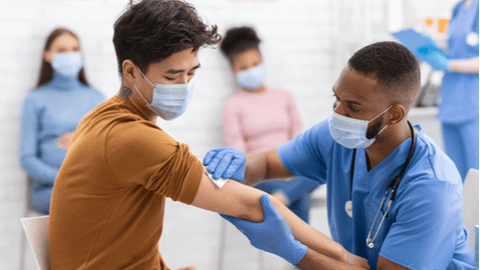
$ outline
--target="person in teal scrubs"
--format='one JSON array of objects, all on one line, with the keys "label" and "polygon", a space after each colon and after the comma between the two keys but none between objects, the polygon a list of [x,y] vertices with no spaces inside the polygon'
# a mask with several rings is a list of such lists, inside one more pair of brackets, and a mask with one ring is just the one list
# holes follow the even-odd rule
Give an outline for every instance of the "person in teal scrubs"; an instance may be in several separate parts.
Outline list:
[{"label": "person in teal scrubs", "polygon": [[479,47],[479,0],[466,0],[458,3],[454,9],[453,15],[449,25],[447,55],[451,58],[450,69],[446,71],[442,81],[441,92],[442,97],[438,117],[442,123],[442,128],[446,152],[455,163],[464,181],[469,168],[479,169],[479,163]]},{"label": "person in teal scrubs", "polygon": [[470,168],[479,169],[479,46],[479,0],[462,0],[454,7],[448,30],[448,48],[446,52],[447,58],[433,57],[427,61],[434,69],[441,70],[445,72],[442,82],[438,117],[442,124],[442,131],[446,153],[455,163],[464,181]]},{"label": "person in teal scrubs", "polygon": [[[463,187],[460,175],[454,164],[431,139],[417,126],[413,127],[407,120],[408,110],[418,94],[420,83],[420,70],[414,55],[404,46],[395,42],[378,42],[362,48],[352,56],[333,87],[333,93],[336,98],[332,117],[317,124],[294,139],[266,152],[248,154],[245,159],[244,153],[232,148],[212,149],[204,158],[204,163],[214,179],[221,177],[234,179],[249,185],[268,180],[297,175],[307,177],[327,186],[327,206],[331,237],[351,253],[368,259],[371,269],[473,269],[474,258],[463,223],[462,205],[463,201]],[[226,218],[248,237],[257,247],[269,252],[273,247],[267,239],[276,239],[275,233],[288,233],[281,218],[267,216],[263,223],[253,223],[226,216]],[[267,235],[261,243],[256,240],[258,235]],[[311,269],[321,269],[320,265],[311,262]],[[293,248],[287,245],[283,248]]]}]

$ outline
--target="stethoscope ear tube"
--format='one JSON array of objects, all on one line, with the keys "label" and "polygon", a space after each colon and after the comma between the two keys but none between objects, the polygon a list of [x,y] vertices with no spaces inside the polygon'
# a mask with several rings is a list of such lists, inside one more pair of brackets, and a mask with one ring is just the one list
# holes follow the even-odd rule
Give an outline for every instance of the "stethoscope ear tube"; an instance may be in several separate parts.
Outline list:
[{"label": "stethoscope ear tube", "polygon": [[397,190],[399,185],[400,179],[410,162],[412,157],[413,157],[414,151],[416,144],[416,137],[415,132],[413,127],[409,121],[407,121],[408,125],[409,125],[412,137],[412,141],[408,157],[407,158],[398,175],[394,178],[395,182],[393,191],[390,199],[392,202],[395,198]]}]

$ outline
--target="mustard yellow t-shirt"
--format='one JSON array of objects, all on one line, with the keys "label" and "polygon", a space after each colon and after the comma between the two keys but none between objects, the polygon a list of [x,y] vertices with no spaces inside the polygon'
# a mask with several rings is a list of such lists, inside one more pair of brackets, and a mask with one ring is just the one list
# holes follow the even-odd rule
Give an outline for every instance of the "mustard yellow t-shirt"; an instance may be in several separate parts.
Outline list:
[{"label": "mustard yellow t-shirt", "polygon": [[145,270],[168,269],[158,250],[158,243],[162,233],[165,201],[166,197],[189,204],[193,201],[199,186],[203,171],[201,163],[189,150],[189,146],[177,142],[155,124],[145,119],[131,103],[115,95],[89,112],[80,122],[54,185],[51,203],[49,237],[51,270],[83,269],[140,269]]}]

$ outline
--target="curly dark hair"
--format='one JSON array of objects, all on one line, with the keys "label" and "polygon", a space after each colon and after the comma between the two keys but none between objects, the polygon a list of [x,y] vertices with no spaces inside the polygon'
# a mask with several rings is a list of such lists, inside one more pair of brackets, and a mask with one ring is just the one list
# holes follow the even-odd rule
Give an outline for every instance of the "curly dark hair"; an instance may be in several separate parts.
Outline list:
[{"label": "curly dark hair", "polygon": [[259,45],[261,41],[253,28],[245,26],[237,27],[231,28],[225,33],[224,37],[220,46],[221,51],[229,60],[231,62],[233,61],[233,57],[237,55],[247,51],[251,49],[255,49],[259,50]]},{"label": "curly dark hair", "polygon": [[207,45],[214,45],[220,43],[221,37],[217,32],[217,26],[213,26],[209,27],[200,19],[194,6],[181,0],[144,0],[137,3],[131,3],[127,6],[126,10],[117,20],[114,25],[114,32],[113,41],[117,57],[119,73],[122,77],[122,64],[124,60],[129,59],[135,63],[143,72],[147,72],[148,67],[151,63],[160,61],[167,58],[173,54],[191,48],[194,52]]},{"label": "curly dark hair", "polygon": [[408,102],[412,103],[414,98],[418,93],[420,82],[420,71],[418,63],[414,55],[404,46],[396,42],[385,41],[387,42],[378,42],[367,46],[359,50],[349,59],[348,63],[350,67],[359,72],[368,76],[371,76],[376,79],[381,87],[385,90],[396,95],[402,103]]}]

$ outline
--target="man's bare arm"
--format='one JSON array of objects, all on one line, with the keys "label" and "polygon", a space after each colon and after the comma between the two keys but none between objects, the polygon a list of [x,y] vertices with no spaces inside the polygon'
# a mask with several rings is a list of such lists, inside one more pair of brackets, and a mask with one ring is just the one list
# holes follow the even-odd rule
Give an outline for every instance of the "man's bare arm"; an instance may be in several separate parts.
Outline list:
[{"label": "man's bare arm", "polygon": [[[201,183],[196,196],[192,204],[197,207],[219,213],[243,219],[248,221],[259,222],[265,220],[260,198],[264,192],[230,180],[221,188],[216,187],[204,172]],[[299,241],[319,253],[339,261],[349,262],[349,258],[352,263],[357,262],[364,265],[367,264],[365,259],[362,259],[347,252],[342,246],[320,232],[310,226],[293,213],[280,202],[270,196],[270,199],[275,208],[284,218],[291,229],[293,236]]]}]

